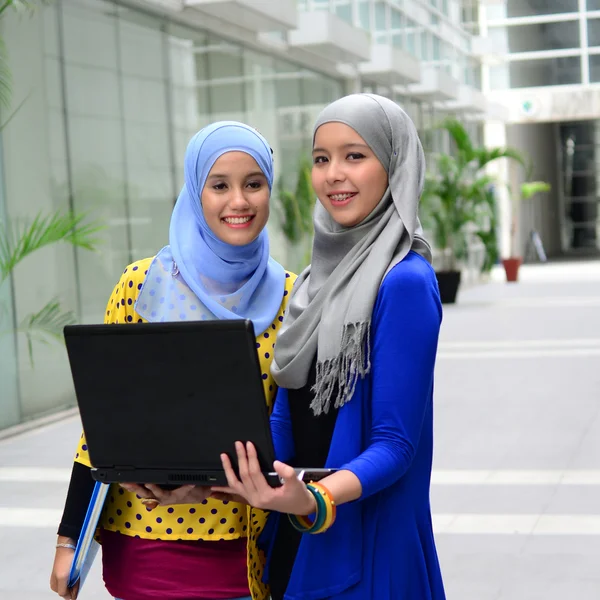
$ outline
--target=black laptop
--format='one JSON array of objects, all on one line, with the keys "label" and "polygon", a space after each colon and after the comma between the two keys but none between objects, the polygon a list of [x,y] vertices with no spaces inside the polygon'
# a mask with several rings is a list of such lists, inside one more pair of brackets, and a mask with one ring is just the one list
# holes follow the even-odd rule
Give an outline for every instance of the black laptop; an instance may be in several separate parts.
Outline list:
[{"label": "black laptop", "polygon": [[[197,322],[155,323],[66,326],[64,332],[74,385],[95,479],[102,482],[135,482],[174,486],[186,484],[207,485],[227,485],[219,454],[228,453],[237,469],[234,441],[252,441],[256,447],[262,469],[272,485],[278,485],[278,479],[272,472],[274,453],[252,321],[247,320],[217,320]],[[315,470],[311,477],[316,479],[325,474]]]}]

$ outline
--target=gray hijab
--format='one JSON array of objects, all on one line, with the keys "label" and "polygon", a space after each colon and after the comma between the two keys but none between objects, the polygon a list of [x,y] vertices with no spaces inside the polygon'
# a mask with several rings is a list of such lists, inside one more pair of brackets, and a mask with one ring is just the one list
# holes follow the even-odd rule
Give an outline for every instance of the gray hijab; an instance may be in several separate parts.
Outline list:
[{"label": "gray hijab", "polygon": [[314,218],[315,233],[311,263],[300,275],[294,287],[277,341],[271,370],[277,385],[290,389],[298,389],[306,385],[309,371],[316,354],[317,360],[315,395],[311,407],[316,415],[329,411],[332,400],[337,408],[351,400],[359,377],[364,377],[370,370],[370,333],[372,312],[382,280],[389,270],[413,249],[431,262],[431,249],[423,237],[417,211],[425,174],[424,154],[414,123],[397,104],[387,98],[371,94],[354,94],[335,101],[323,110],[316,122],[314,134],[321,125],[331,122],[344,123],[356,131],[371,148],[388,173],[389,187],[380,202],[368,217],[354,227],[344,227],[334,221],[320,203],[316,204]]}]

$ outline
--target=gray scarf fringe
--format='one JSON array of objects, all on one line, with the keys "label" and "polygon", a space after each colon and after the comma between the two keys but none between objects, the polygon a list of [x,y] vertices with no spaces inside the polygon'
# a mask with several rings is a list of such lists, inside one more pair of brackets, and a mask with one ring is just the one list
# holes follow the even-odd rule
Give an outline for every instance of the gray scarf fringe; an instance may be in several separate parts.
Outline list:
[{"label": "gray scarf fringe", "polygon": [[333,393],[337,390],[334,406],[337,410],[352,398],[359,378],[362,378],[371,371],[370,348],[370,339],[371,321],[344,325],[340,351],[335,358],[316,363],[316,382],[311,391],[316,394],[310,406],[316,416],[329,412]]}]

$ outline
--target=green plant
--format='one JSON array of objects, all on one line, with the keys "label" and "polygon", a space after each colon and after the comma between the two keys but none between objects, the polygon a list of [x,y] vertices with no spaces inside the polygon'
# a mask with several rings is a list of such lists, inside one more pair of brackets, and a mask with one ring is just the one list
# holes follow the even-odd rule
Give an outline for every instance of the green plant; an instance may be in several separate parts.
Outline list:
[{"label": "green plant", "polygon": [[[0,220],[0,287],[11,276],[18,264],[31,254],[47,246],[60,242],[66,242],[76,247],[92,251],[96,249],[99,241],[96,235],[103,227],[97,223],[84,223],[85,215],[77,215],[58,211],[46,217],[39,213],[32,222],[16,224],[12,227]],[[62,340],[62,330],[65,325],[74,322],[75,318],[71,311],[63,311],[58,300],[53,298],[37,312],[26,316],[15,328],[0,331],[0,336],[15,332],[26,335],[30,360],[33,365],[33,342],[38,341],[46,343],[50,340]],[[0,306],[3,313],[7,313],[7,307]]]},{"label": "green plant", "polygon": [[552,186],[548,183],[543,181],[530,181],[522,183],[519,187],[519,193],[515,194],[509,185],[508,187],[511,200],[511,216],[510,239],[510,247],[511,257],[515,257],[519,255],[516,242],[518,226],[518,222],[519,206],[522,201],[526,201],[532,198],[536,194],[550,191]]},{"label": "green plant", "polygon": [[[458,262],[465,257],[467,252],[466,229],[470,223],[481,238],[487,236],[488,247],[495,239],[490,226],[495,220],[493,197],[488,194],[494,178],[483,173],[484,167],[490,163],[501,158],[513,159],[525,167],[525,160],[519,152],[512,148],[495,148],[475,147],[465,127],[455,118],[447,118],[438,127],[447,131],[454,144],[454,154],[441,154],[436,157],[437,174],[427,176],[421,200],[421,214],[425,226],[433,231],[435,245],[443,254],[443,270],[457,271]],[[492,257],[488,249],[488,263]]]},{"label": "green plant", "polygon": [[480,270],[484,273],[489,273],[500,258],[500,254],[497,234],[498,230],[498,222],[496,196],[493,185],[489,185],[485,192],[484,201],[487,206],[488,221],[486,226],[476,231],[476,234],[482,242],[485,249],[485,257]]},{"label": "green plant", "polygon": [[[292,191],[286,187],[286,182],[283,176],[279,178],[277,183],[276,204],[281,228],[287,240],[294,246],[302,245],[313,236],[313,213],[315,198],[311,182],[311,162],[307,159],[302,159],[298,166],[295,190]],[[300,260],[301,264],[290,266],[299,270],[308,264],[310,257],[310,248],[304,254]]]}]

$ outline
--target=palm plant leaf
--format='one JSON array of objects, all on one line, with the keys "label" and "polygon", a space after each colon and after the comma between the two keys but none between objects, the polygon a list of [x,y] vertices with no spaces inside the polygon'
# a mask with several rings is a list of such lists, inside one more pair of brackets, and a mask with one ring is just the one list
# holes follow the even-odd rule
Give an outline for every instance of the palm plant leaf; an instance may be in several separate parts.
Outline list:
[{"label": "palm plant leaf", "polygon": [[95,250],[100,240],[95,236],[103,227],[96,222],[84,224],[85,215],[79,215],[59,211],[43,217],[40,212],[30,224],[16,224],[13,228],[6,224],[0,223],[0,283],[7,277],[20,261],[32,253],[48,245],[62,241],[87,250]]},{"label": "palm plant leaf", "polygon": [[549,183],[542,181],[531,181],[521,184],[520,190],[522,199],[527,200],[536,194],[542,192],[546,192],[550,191],[551,187]]},{"label": "palm plant leaf", "polygon": [[48,4],[51,0],[4,0],[0,2],[0,18],[4,12],[11,7],[18,11],[27,11],[32,12],[40,5]]},{"label": "palm plant leaf", "polygon": [[477,161],[477,168],[480,169],[492,161],[502,158],[508,158],[514,160],[520,164],[525,168],[527,168],[527,161],[522,153],[513,148],[497,148],[490,148],[492,149],[482,148],[474,149],[473,159]]},{"label": "palm plant leaf", "polygon": [[293,193],[286,189],[283,177],[280,177],[277,186],[278,189],[276,206],[283,233],[289,241],[294,242],[299,238],[300,232],[298,227],[300,220],[297,209],[295,197]]},{"label": "palm plant leaf", "polygon": [[440,127],[446,130],[450,135],[453,140],[460,155],[464,158],[465,162],[470,162],[473,156],[474,151],[471,139],[467,131],[460,121],[454,118],[448,117],[442,121]]},{"label": "palm plant leaf", "polygon": [[[9,124],[19,111],[28,99],[29,97],[29,93],[9,115],[4,121],[0,123],[0,134],[4,128]],[[0,77],[1,79],[1,74]]]},{"label": "palm plant leaf", "polygon": [[311,168],[307,161],[302,161],[299,168],[296,190],[296,202],[300,219],[300,226],[303,233],[312,234],[313,228],[313,209],[315,200],[315,196],[312,189],[311,174]]},{"label": "palm plant leaf", "polygon": [[12,75],[9,67],[7,47],[2,37],[0,37],[0,108],[7,109],[10,105],[12,93]]},{"label": "palm plant leaf", "polygon": [[63,311],[58,300],[54,298],[47,303],[41,310],[25,317],[21,323],[17,328],[17,332],[24,334],[27,340],[29,358],[33,367],[33,341],[47,343],[52,340],[57,341],[63,341],[63,330],[65,326],[74,323],[76,320],[73,311]]}]

